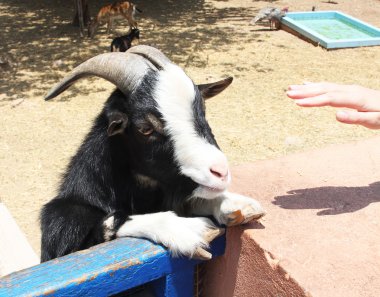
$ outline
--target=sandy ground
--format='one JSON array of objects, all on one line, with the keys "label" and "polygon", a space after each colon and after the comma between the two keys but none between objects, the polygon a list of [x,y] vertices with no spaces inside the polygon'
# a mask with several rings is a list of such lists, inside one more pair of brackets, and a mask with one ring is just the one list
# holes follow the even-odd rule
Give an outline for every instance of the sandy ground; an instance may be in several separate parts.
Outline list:
[{"label": "sandy ground", "polygon": [[[225,1],[209,0],[178,1],[160,0],[140,0],[136,2],[143,11],[138,20],[141,32],[141,44],[155,45],[186,70],[196,83],[210,82],[230,75],[234,77],[234,83],[223,94],[207,102],[208,118],[220,145],[233,165],[269,158],[370,137],[376,132],[360,127],[345,126],[334,121],[334,110],[330,108],[312,109],[301,109],[284,95],[287,85],[307,81],[334,81],[344,83],[353,83],[380,89],[379,71],[380,67],[380,47],[371,47],[329,51],[309,44],[284,31],[269,31],[267,27],[252,26],[248,23],[260,8],[270,5],[278,7],[289,6],[290,11],[310,10],[314,4],[318,10],[340,10],[380,28],[380,0],[341,0],[335,5],[315,0],[270,1],[234,0]],[[6,204],[38,254],[40,236],[38,217],[41,206],[53,197],[60,177],[69,159],[74,153],[113,86],[99,79],[91,78],[78,83],[53,102],[44,102],[43,97],[49,89],[76,65],[94,55],[108,51],[113,36],[126,33],[127,27],[121,22],[116,28],[114,35],[107,35],[103,27],[93,40],[79,38],[78,29],[70,25],[73,14],[72,2],[60,0],[47,1],[0,0],[0,22],[2,26],[0,33],[0,54],[8,54],[14,58],[13,71],[0,72],[0,200]],[[90,0],[92,15],[106,1]]]}]

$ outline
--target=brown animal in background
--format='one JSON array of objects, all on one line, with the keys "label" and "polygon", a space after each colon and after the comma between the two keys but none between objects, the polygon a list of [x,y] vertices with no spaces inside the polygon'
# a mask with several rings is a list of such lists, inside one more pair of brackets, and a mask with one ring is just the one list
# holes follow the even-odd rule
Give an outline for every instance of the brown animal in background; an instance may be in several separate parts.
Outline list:
[{"label": "brown animal in background", "polygon": [[131,2],[127,1],[118,1],[108,5],[102,7],[99,11],[97,15],[92,21],[89,26],[88,31],[88,36],[92,38],[96,32],[97,28],[102,24],[107,23],[107,35],[112,28],[113,21],[119,19],[127,19],[130,29],[137,28],[137,23],[134,18],[136,10],[141,13],[142,11],[137,8],[136,5]]}]

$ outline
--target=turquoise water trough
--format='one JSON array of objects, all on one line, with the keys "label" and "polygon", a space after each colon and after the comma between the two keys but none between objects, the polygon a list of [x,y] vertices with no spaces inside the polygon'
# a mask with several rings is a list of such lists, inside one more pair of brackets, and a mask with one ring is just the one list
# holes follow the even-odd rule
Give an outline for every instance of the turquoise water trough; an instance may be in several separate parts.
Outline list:
[{"label": "turquoise water trough", "polygon": [[380,45],[380,29],[359,20],[341,12],[335,11],[320,11],[318,12],[297,12],[287,13],[285,17],[282,19],[282,23],[305,37],[315,42],[328,49],[346,48],[350,47],[371,46]]}]

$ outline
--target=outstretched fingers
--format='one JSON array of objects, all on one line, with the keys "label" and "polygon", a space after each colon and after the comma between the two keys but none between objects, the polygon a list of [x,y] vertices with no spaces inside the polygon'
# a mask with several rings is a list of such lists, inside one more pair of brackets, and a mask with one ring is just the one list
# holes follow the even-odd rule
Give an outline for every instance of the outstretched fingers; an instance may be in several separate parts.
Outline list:
[{"label": "outstretched fingers", "polygon": [[288,87],[287,96],[295,100],[296,104],[303,107],[319,107],[323,106],[344,107],[358,110],[359,111],[380,111],[380,91],[370,89],[355,85],[343,85],[331,83],[307,83],[303,85],[292,85]]},{"label": "outstretched fingers", "polygon": [[364,105],[361,95],[356,88],[361,88],[354,86],[345,86],[329,83],[310,83],[303,85],[293,85],[289,86],[289,90],[287,92],[287,96],[295,100],[296,104],[303,107],[319,107],[323,106],[344,107],[362,110]]},{"label": "outstretched fingers", "polygon": [[350,124],[357,124],[372,129],[380,129],[380,112],[368,112],[346,111],[338,111],[336,114],[336,119],[341,122],[343,123]]},{"label": "outstretched fingers", "polygon": [[287,93],[290,98],[295,99],[309,98],[321,95],[325,93],[330,92],[337,91],[337,88],[339,85],[331,83],[327,83],[323,82],[321,83],[317,83],[305,82],[304,84],[298,85],[289,85]]},{"label": "outstretched fingers", "polygon": [[355,98],[349,96],[345,93],[339,92],[328,92],[323,94],[308,98],[309,97],[304,97],[299,99],[295,98],[295,103],[300,106],[305,107],[320,107],[324,106],[339,107],[344,107],[363,111],[366,109],[365,105],[366,105],[364,100],[359,100]]}]

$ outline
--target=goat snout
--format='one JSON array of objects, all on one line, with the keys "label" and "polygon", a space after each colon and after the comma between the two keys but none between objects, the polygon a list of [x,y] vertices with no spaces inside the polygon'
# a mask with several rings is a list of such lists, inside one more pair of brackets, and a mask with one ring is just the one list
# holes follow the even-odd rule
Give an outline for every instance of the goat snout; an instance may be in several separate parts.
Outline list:
[{"label": "goat snout", "polygon": [[228,177],[229,173],[228,167],[227,164],[221,163],[217,164],[215,164],[210,167],[210,171],[214,176],[223,181],[226,181]]},{"label": "goat snout", "polygon": [[196,197],[208,199],[213,199],[217,197],[227,190],[231,180],[231,176],[227,160],[223,153],[214,147],[214,148],[209,151],[208,158],[203,158],[202,157],[203,161],[198,163],[200,166],[198,170],[190,170],[187,172],[189,177],[199,184],[198,188],[193,192],[193,196]]}]

